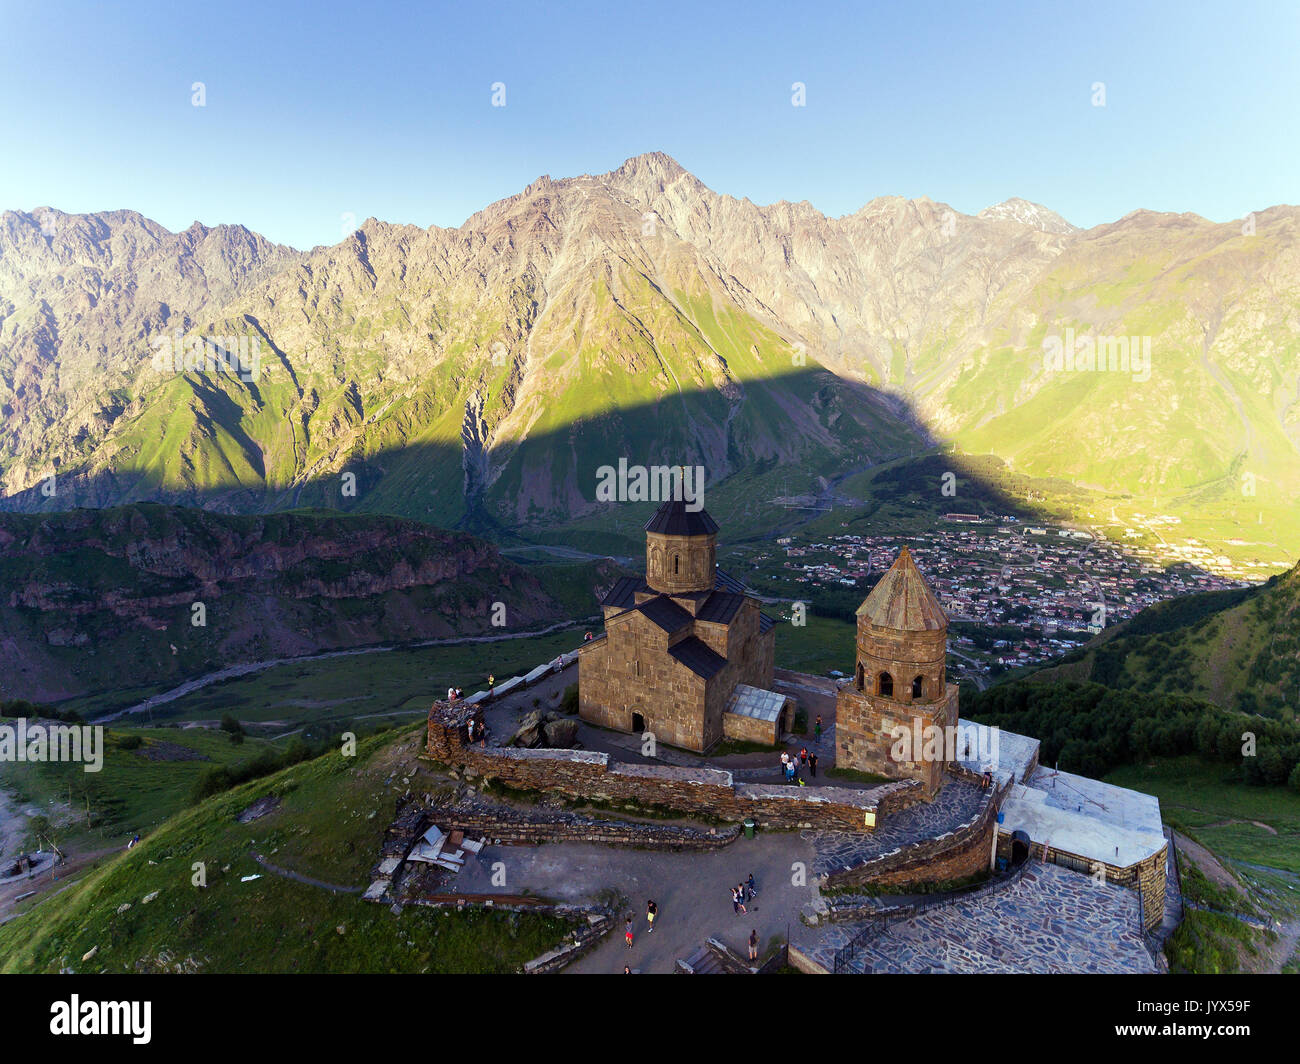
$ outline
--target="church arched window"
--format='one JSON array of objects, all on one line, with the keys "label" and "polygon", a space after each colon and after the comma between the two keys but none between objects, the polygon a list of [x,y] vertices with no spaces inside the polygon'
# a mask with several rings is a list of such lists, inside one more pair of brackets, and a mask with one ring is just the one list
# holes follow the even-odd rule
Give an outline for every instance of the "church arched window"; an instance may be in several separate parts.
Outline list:
[{"label": "church arched window", "polygon": [[887,697],[892,697],[893,693],[893,683],[892,676],[887,672],[880,672],[878,679],[878,694]]},{"label": "church arched window", "polygon": [[857,666],[856,683],[857,688],[860,692],[865,689],[865,670],[860,662]]},{"label": "church arched window", "polygon": [[923,676],[917,675],[912,682],[912,699],[918,699],[922,698],[923,692]]},{"label": "church arched window", "polygon": [[678,575],[680,571],[680,556],[674,553],[673,564],[674,570],[674,575]]}]

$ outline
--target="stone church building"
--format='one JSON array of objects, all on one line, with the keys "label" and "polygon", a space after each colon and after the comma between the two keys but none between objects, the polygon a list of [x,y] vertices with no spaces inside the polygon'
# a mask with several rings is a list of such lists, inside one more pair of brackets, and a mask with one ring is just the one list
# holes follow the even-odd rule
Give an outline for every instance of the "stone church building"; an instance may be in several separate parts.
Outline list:
[{"label": "stone church building", "polygon": [[775,622],[760,611],[759,602],[716,566],[716,523],[704,509],[692,513],[681,500],[663,503],[646,525],[646,576],[620,579],[601,601],[606,632],[579,650],[579,715],[590,723],[631,733],[652,732],[658,742],[704,753],[725,737],[773,744],[792,727],[793,700],[771,691],[774,663]]},{"label": "stone church building", "polygon": [[[929,735],[954,736],[958,720],[958,686],[946,682],[945,662],[948,618],[914,562],[906,546],[857,610],[856,665],[852,683],[840,690],[836,704],[836,765],[892,778],[914,778],[922,782],[929,798],[941,787],[955,751],[946,743],[938,757],[929,756],[923,740]],[[899,727],[908,729],[919,742],[911,742],[913,760],[896,761],[891,755]]]}]

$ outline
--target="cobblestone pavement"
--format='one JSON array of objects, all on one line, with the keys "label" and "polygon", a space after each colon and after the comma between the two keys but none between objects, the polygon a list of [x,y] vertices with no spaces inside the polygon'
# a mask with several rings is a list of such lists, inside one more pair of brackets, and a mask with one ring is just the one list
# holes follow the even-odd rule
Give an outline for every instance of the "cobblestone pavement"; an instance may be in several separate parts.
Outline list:
[{"label": "cobblestone pavement", "polygon": [[[1003,891],[929,910],[892,926],[861,948],[850,967],[854,973],[922,973],[932,969],[958,973],[1149,973],[1157,970],[1139,931],[1140,895],[1119,885],[1097,885],[1090,877],[1053,865],[1034,864],[1015,885]],[[829,969],[835,949],[849,941],[865,924],[851,923],[804,930],[795,940],[801,950]]]},{"label": "cobblestone pavement", "polygon": [[837,832],[805,831],[801,836],[815,848],[813,872],[818,875],[856,866],[897,849],[952,831],[977,818],[989,794],[973,783],[950,779],[931,803],[919,803],[893,815],[885,816],[871,834],[861,835]]}]

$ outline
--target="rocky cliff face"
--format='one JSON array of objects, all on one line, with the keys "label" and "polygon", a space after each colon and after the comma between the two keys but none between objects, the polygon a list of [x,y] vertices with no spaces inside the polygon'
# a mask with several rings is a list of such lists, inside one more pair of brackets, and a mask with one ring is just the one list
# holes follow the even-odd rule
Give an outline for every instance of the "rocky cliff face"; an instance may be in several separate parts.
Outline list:
[{"label": "rocky cliff face", "polygon": [[[234,518],[190,509],[147,505],[44,516],[0,515],[0,697],[61,698],[96,690],[101,685],[148,686],[247,661],[363,645],[529,630],[567,619],[573,610],[529,572],[501,559],[494,547],[479,539],[404,520],[303,513]],[[492,626],[494,604],[502,603],[504,627]]]},{"label": "rocky cliff face", "polygon": [[86,458],[132,408],[131,400],[142,393],[141,371],[150,364],[152,337],[194,328],[209,309],[226,306],[248,285],[275,272],[298,256],[292,249],[277,246],[241,226],[205,227],[196,223],[183,233],[173,233],[132,211],[72,216],[47,207],[29,213],[6,211],[0,214],[0,448],[5,485],[27,483]]},{"label": "rocky cliff face", "polygon": [[[780,467],[780,485],[757,479],[747,493],[757,499],[813,491],[819,477],[884,456],[915,451],[939,437],[1014,461],[1017,470],[1221,514],[1225,522],[1278,513],[1300,488],[1300,210],[1276,206],[1244,222],[1217,225],[1195,216],[1140,212],[1084,232],[1040,205],[1013,199],[969,217],[928,199],[879,198],[849,216],[828,219],[807,203],[760,206],[713,192],[665,155],[651,153],[602,175],[540,180],[449,230],[370,221],[337,245],[298,254],[233,226],[171,234],[137,215],[5,214],[0,221],[0,486],[8,508],[29,510],[159,499],[248,513],[304,504],[400,513],[448,525],[542,531],[597,515],[595,469],[618,462],[704,465],[711,487]],[[150,345],[177,332],[259,344],[260,374],[250,382],[226,366],[159,372]],[[1145,372],[1054,372],[1044,359],[1048,341],[1069,336],[1149,345]],[[1255,495],[1239,490],[1247,472]]]}]

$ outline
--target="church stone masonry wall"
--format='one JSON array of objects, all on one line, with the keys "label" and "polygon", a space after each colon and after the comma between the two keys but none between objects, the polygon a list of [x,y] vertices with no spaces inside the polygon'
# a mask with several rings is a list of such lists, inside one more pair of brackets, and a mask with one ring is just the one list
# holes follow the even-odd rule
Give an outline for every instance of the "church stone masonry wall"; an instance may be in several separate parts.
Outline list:
[{"label": "church stone masonry wall", "polygon": [[914,718],[918,721],[922,739],[928,727],[956,727],[958,688],[949,683],[942,701],[931,703],[905,703],[858,691],[854,685],[840,689],[836,705],[836,763],[891,778],[915,778],[923,784],[927,798],[932,798],[942,785],[948,765],[945,759],[897,762],[892,759],[891,750],[896,740],[894,730],[900,726],[915,731]]},{"label": "church stone masonry wall", "polygon": [[[607,625],[606,636],[579,648],[579,714],[588,723],[633,733],[633,714],[641,714],[645,727],[659,742],[703,753],[724,738],[725,709],[737,682],[768,689],[773,679],[775,629],[761,633],[759,608],[753,600],[745,601],[730,626],[696,621],[687,629],[669,635],[642,614],[629,614]],[[694,635],[728,661],[718,673],[705,680],[667,654],[672,644]],[[695,608],[699,604],[683,598],[681,602]]]},{"label": "church stone masonry wall", "polygon": [[893,700],[910,704],[912,700],[912,680],[917,674],[923,676],[923,692],[921,701],[935,701],[935,693],[945,687],[946,630],[907,632],[879,628],[860,618],[856,643],[861,675],[855,670],[855,681],[865,693],[874,693],[880,672],[888,672],[893,680]]},{"label": "church stone masonry wall", "polygon": [[[632,615],[610,626],[604,639],[580,648],[579,710],[582,718],[598,725],[628,732],[633,731],[633,715],[639,713],[657,741],[689,749],[704,750],[709,739],[706,726],[707,683],[668,655],[669,636],[642,615]],[[721,734],[720,715],[715,729]]]},{"label": "church stone masonry wall", "polygon": [[[679,536],[649,532],[647,536],[646,556],[647,562],[646,581],[653,589],[670,594],[706,590],[712,587],[716,565],[716,535],[698,536]],[[673,559],[677,559],[676,573]]]}]

